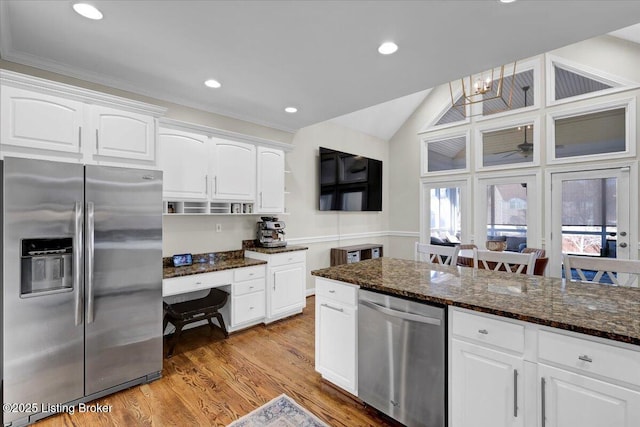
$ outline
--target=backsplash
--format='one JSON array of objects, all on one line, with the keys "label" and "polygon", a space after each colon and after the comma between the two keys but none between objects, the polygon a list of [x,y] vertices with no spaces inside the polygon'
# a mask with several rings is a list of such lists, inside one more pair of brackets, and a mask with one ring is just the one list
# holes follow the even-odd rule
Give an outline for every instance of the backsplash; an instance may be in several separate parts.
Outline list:
[{"label": "backsplash", "polygon": [[[216,252],[204,253],[192,254],[193,264],[204,263],[209,263],[212,256],[214,263],[216,263],[221,261],[225,261],[233,259],[239,259],[244,258],[244,250],[231,250],[233,251]],[[169,267],[173,267],[173,257],[163,257],[163,268]]]}]

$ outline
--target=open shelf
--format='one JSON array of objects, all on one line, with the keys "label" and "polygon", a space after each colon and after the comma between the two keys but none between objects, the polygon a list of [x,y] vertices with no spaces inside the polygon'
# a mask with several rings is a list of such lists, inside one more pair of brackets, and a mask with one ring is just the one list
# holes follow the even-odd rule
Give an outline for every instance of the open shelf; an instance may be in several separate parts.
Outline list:
[{"label": "open shelf", "polygon": [[262,215],[254,211],[254,202],[220,202],[198,201],[177,201],[167,200],[163,202],[163,215],[236,215],[240,216],[247,215]]}]

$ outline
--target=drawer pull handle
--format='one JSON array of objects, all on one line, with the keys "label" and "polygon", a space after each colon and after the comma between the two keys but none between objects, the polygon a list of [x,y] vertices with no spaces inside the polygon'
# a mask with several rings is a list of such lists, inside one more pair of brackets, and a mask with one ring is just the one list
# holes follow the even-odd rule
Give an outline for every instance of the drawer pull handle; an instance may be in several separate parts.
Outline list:
[{"label": "drawer pull handle", "polygon": [[340,308],[336,308],[331,306],[327,304],[322,304],[320,305],[330,309],[340,312],[344,312],[344,309]]},{"label": "drawer pull handle", "polygon": [[513,374],[513,378],[514,386],[513,384],[514,390],[514,399],[513,403],[514,413],[514,417],[517,418],[518,416],[518,371],[514,368]]},{"label": "drawer pull handle", "polygon": [[250,286],[249,289],[253,289],[254,287],[255,286]]},{"label": "drawer pull handle", "polygon": [[251,305],[250,310],[253,310],[255,308],[252,306]]},{"label": "drawer pull handle", "polygon": [[329,293],[335,293],[335,290],[329,290]]},{"label": "drawer pull handle", "polygon": [[546,381],[544,377],[542,377],[541,380],[541,427],[545,427],[546,425]]},{"label": "drawer pull handle", "polygon": [[288,261],[293,261],[293,258],[288,258]]},{"label": "drawer pull handle", "polygon": [[255,273],[250,273],[249,276],[253,276],[254,274]]},{"label": "drawer pull handle", "polygon": [[485,335],[489,334],[487,333],[489,332],[485,329],[482,329],[478,330],[478,333]]},{"label": "drawer pull handle", "polygon": [[196,282],[196,285],[200,285],[203,283],[201,282]]},{"label": "drawer pull handle", "polygon": [[580,360],[585,362],[589,362],[590,363],[594,361],[587,355],[581,355],[577,358]]}]

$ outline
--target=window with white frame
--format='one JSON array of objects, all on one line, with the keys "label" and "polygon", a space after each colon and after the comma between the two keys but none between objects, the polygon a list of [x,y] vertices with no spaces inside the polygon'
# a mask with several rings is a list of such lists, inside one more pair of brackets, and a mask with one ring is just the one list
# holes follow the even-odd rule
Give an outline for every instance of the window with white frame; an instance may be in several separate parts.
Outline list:
[{"label": "window with white frame", "polygon": [[477,131],[477,138],[480,142],[480,147],[476,151],[476,168],[480,170],[485,169],[503,169],[507,167],[527,167],[539,164],[539,118],[532,118],[518,123],[511,122],[503,124],[503,127],[481,128]]},{"label": "window with white frame", "polygon": [[480,248],[488,240],[497,240],[506,241],[506,251],[520,252],[525,247],[537,247],[539,243],[537,232],[539,228],[538,224],[540,220],[538,182],[537,174],[515,176],[493,177],[478,179],[475,194],[476,220],[475,229],[477,234],[475,240]]},{"label": "window with white frame", "polygon": [[[536,84],[534,80],[534,69],[519,72],[514,75],[504,77],[502,86],[503,96],[498,98],[496,96],[498,88],[498,81],[493,82],[491,91],[487,92],[482,98],[488,98],[482,102],[482,116],[488,116],[506,111],[511,111],[520,109],[534,105],[535,101],[534,96],[534,85]],[[507,102],[511,103],[510,107]]]},{"label": "window with white frame", "polygon": [[460,135],[455,135],[431,139],[424,140],[423,145],[423,174],[438,172],[458,172],[468,170],[468,133]]},{"label": "window with white frame", "polygon": [[601,159],[605,160],[635,155],[635,99],[630,100],[614,101],[606,104],[584,107],[578,110],[550,113],[548,119],[549,162],[560,162]]},{"label": "window with white frame", "polygon": [[423,201],[421,215],[423,228],[422,240],[436,244],[458,243],[468,241],[470,228],[469,222],[470,214],[468,210],[468,179],[457,181],[427,182],[423,180]]}]

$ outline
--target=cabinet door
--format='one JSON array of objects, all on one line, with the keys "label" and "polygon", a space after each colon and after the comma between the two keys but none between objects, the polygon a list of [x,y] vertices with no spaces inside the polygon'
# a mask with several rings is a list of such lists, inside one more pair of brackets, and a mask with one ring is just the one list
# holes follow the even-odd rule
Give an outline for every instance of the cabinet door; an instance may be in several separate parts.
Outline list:
[{"label": "cabinet door", "polygon": [[107,157],[149,161],[155,161],[155,121],[153,117],[102,106],[92,106],[91,113],[95,142],[95,155],[101,157]]},{"label": "cabinet door", "polygon": [[215,145],[214,181],[213,184],[214,187],[213,198],[219,200],[235,200],[252,201],[255,199],[256,149],[254,145],[225,140],[217,138],[211,138]]},{"label": "cabinet door", "polygon": [[452,344],[452,376],[451,410],[453,427],[503,427],[524,426],[524,421],[523,393],[524,365],[523,359],[515,356],[453,339]]},{"label": "cabinet door", "polygon": [[158,160],[159,166],[163,172],[163,198],[168,199],[174,198],[183,199],[208,199],[208,170],[209,164],[208,137],[201,135],[168,129],[161,129],[159,133],[159,153]]},{"label": "cabinet door", "polygon": [[629,389],[560,369],[554,368],[540,363],[538,370],[541,401],[540,409],[545,421],[539,424],[545,427],[562,427],[566,426],[597,427],[607,426],[626,427],[637,426],[640,419],[640,393]]},{"label": "cabinet door", "polygon": [[233,307],[232,314],[232,322],[231,326],[234,327],[241,324],[263,319],[265,311],[265,295],[263,291],[252,293],[231,298]]},{"label": "cabinet door", "polygon": [[280,213],[284,212],[284,151],[262,147],[258,147],[258,195],[257,206],[258,212],[263,212]]},{"label": "cabinet door", "polygon": [[78,154],[81,152],[81,128],[83,120],[83,103],[58,97],[6,86],[2,86],[0,111],[1,115],[1,140],[3,145]]},{"label": "cabinet door", "polygon": [[271,268],[271,280],[269,292],[268,317],[271,318],[290,313],[303,308],[305,304],[305,263],[297,263]]},{"label": "cabinet door", "polygon": [[321,373],[324,377],[342,388],[354,394],[357,393],[356,367],[357,323],[357,311],[353,308],[319,296],[316,301],[316,370]]}]

